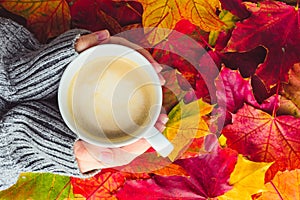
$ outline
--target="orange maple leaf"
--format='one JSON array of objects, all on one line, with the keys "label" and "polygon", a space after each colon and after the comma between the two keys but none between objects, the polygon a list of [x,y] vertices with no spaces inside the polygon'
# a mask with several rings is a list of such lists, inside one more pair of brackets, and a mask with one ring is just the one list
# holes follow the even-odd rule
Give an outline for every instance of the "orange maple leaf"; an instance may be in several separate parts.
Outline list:
[{"label": "orange maple leaf", "polygon": [[37,0],[39,1],[23,0],[16,1],[12,0],[0,0],[0,5],[4,7],[7,10],[11,12],[21,16],[27,19],[27,26],[36,36],[41,42],[46,42],[50,38],[57,36],[70,28],[70,22],[71,18],[69,8],[69,6],[65,0]]},{"label": "orange maple leaf", "polygon": [[[171,30],[175,27],[176,23],[182,19],[186,19],[190,21],[194,24],[198,26],[205,31],[217,30],[221,29],[224,24],[215,13],[216,9],[220,6],[219,0],[213,0],[209,1],[203,0],[167,0],[163,1],[149,0],[136,0],[143,5],[144,10],[142,18],[143,26],[146,27],[145,31],[151,44],[156,44],[163,40],[167,37]],[[153,27],[157,27],[154,30]]]}]

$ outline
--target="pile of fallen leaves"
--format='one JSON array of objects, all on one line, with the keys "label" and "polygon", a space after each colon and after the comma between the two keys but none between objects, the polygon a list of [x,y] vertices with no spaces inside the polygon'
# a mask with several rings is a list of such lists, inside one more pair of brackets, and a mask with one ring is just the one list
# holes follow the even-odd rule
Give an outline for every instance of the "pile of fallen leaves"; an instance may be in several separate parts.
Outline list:
[{"label": "pile of fallen leaves", "polygon": [[115,169],[106,169],[90,179],[80,179],[47,174],[22,174],[17,184],[8,190],[0,192],[0,199],[145,199],[299,199],[300,168],[300,24],[299,1],[289,0],[284,2],[251,0],[247,1],[237,0],[138,0],[134,1],[90,0],[42,0],[38,1],[18,0],[0,0],[0,14],[20,22],[33,32],[41,42],[46,42],[70,28],[84,28],[92,31],[108,29],[112,35],[135,30],[135,38],[126,33],[128,39],[148,49],[156,60],[164,67],[162,73],[166,80],[163,105],[170,119],[166,125],[165,135],[174,144],[175,148],[168,158],[161,158],[151,149],[128,165]]}]

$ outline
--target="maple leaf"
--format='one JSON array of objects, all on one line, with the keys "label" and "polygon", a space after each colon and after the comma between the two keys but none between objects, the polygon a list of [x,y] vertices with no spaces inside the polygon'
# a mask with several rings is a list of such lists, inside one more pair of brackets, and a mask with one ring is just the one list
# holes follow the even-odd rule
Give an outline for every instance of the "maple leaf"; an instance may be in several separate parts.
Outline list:
[{"label": "maple leaf", "polygon": [[236,24],[236,28],[233,32],[230,40],[226,49],[229,53],[234,51],[243,52],[251,50],[258,46],[265,46],[268,50],[267,56],[265,62],[259,66],[256,72],[257,76],[263,81],[268,90],[280,81],[287,81],[287,72],[293,65],[295,63],[300,61],[300,57],[298,53],[300,49],[299,45],[300,41],[299,10],[292,6],[286,5],[285,3],[274,1],[265,1],[258,4],[246,2],[245,5],[251,12],[251,16],[243,21]]},{"label": "maple leaf", "polygon": [[174,107],[168,115],[169,119],[166,125],[166,128],[163,133],[164,133],[174,146],[174,149],[168,157],[173,161],[184,152],[193,139],[203,137],[209,133],[209,127],[205,121],[202,117],[208,114],[213,110],[213,106],[204,102],[200,99],[191,103],[186,104],[182,101]]},{"label": "maple leaf", "polygon": [[261,104],[258,103],[255,98],[253,92],[250,79],[244,79],[238,71],[229,69],[230,68],[223,67],[220,72],[219,76],[216,78],[215,83],[217,89],[216,93],[217,97],[217,101],[220,108],[220,112],[226,116],[226,121],[227,123],[231,121],[231,115],[228,113],[235,113],[239,109],[246,103],[251,105],[255,107],[271,113],[279,107],[279,102],[277,96],[273,96],[266,100]]},{"label": "maple leaf", "polygon": [[274,175],[279,171],[295,169],[300,167],[300,134],[299,136],[300,128],[300,120],[292,116],[282,116],[274,117],[263,111],[256,109],[249,105],[245,104],[237,113],[232,115],[232,124],[226,126],[222,132],[227,139],[227,143],[228,147],[236,150],[253,161],[260,162],[274,162],[266,174],[266,181],[271,180]]},{"label": "maple leaf", "polygon": [[144,10],[143,14],[142,19],[143,26],[147,28],[144,33],[149,36],[148,37],[149,42],[153,45],[158,43],[165,39],[169,35],[171,31],[175,27],[176,23],[182,19],[185,19],[190,21],[194,24],[198,26],[205,31],[218,30],[222,27],[223,23],[219,19],[215,13],[216,10],[219,6],[219,1],[217,0],[208,1],[202,0],[195,0],[191,1],[187,0],[168,0],[164,1],[146,0],[136,0],[143,5]]},{"label": "maple leaf", "polygon": [[71,17],[70,15],[69,6],[65,0],[41,0],[37,1],[23,0],[16,1],[12,0],[1,0],[0,5],[4,7],[7,10],[23,17],[27,20],[27,26],[36,36],[41,42],[46,42],[50,38],[57,36],[70,28],[70,21]]},{"label": "maple leaf", "polygon": [[86,179],[72,178],[71,177],[71,182],[73,186],[74,190],[74,194],[79,194],[88,199],[117,199],[115,195],[115,194],[124,184],[127,180],[134,179],[146,179],[150,177],[146,174],[135,174],[120,172],[115,170],[109,169],[105,169],[107,170],[103,170],[98,174],[91,178]]},{"label": "maple leaf", "polygon": [[82,28],[87,29],[91,31],[96,31],[104,29],[108,29],[112,35],[119,33],[123,31],[122,27],[131,24],[141,23],[142,6],[137,2],[119,2],[108,0],[78,0],[74,1],[70,1],[71,6],[70,7],[72,19],[72,23],[73,27],[78,28]]},{"label": "maple leaf", "polygon": [[290,71],[289,76],[289,83],[283,85],[283,92],[282,90],[283,95],[289,99],[291,99],[299,108],[300,106],[300,63],[298,63],[294,65]]},{"label": "maple leaf", "polygon": [[[227,28],[224,30],[219,32],[217,36],[210,34],[209,42],[213,47],[209,47],[211,50],[208,52],[213,60],[216,64],[216,66],[221,67],[221,64],[224,63],[226,67],[233,69],[238,69],[243,77],[248,77],[252,76],[255,72],[259,64],[264,62],[266,55],[266,49],[260,46],[257,47],[249,51],[245,52],[227,52],[223,49],[227,46],[227,44],[231,37],[232,29]],[[229,17],[232,15],[227,13],[229,18],[227,23],[230,28],[235,24],[236,19]],[[213,43],[216,39],[215,44]],[[225,16],[225,21],[227,18]]]},{"label": "maple leaf", "polygon": [[262,193],[262,196],[259,197],[258,200],[264,200],[285,199],[287,200],[292,199],[299,200],[300,194],[299,186],[300,184],[300,169],[290,171],[278,172],[275,176],[270,182],[265,185],[268,191]]},{"label": "maple leaf", "polygon": [[206,153],[193,158],[177,160],[175,163],[183,167],[186,171],[189,177],[173,176],[166,177],[155,175],[150,179],[142,180],[129,180],[124,185],[116,194],[119,199],[142,199],[149,195],[153,199],[204,199],[216,197],[221,195],[232,188],[229,184],[229,178],[237,161],[237,152],[228,148],[221,149],[215,135],[209,135],[206,139],[207,143],[205,146]]},{"label": "maple leaf", "polygon": [[119,1],[105,0],[97,0],[99,3],[100,8],[106,13],[111,15],[113,18],[117,20],[122,27],[131,24],[142,23],[142,18],[143,8],[141,4],[137,2],[131,1],[123,1],[117,0]]},{"label": "maple leaf", "polygon": [[122,27],[121,26],[116,19],[115,19],[109,15],[101,9],[99,4],[98,1],[90,0],[78,0],[76,1],[71,3],[70,9],[72,20],[72,26],[75,28],[81,28],[86,29],[92,31],[96,31],[100,30],[107,29],[109,30],[111,34],[115,34],[121,32]]},{"label": "maple leaf", "polygon": [[265,174],[267,170],[271,165],[273,163],[267,163],[253,162],[246,159],[243,156],[239,155],[238,160],[233,172],[231,173],[230,178],[229,184],[233,186],[233,189],[228,191],[223,195],[217,198],[223,200],[227,200],[231,199],[233,200],[242,198],[252,200],[251,196],[259,192],[266,191],[266,189],[264,185],[264,180]]},{"label": "maple leaf", "polygon": [[69,177],[51,174],[41,173],[21,173],[18,182],[13,186],[6,190],[0,192],[0,199],[16,199],[20,200],[35,199],[42,199],[49,200],[58,199],[73,198],[73,195]]}]

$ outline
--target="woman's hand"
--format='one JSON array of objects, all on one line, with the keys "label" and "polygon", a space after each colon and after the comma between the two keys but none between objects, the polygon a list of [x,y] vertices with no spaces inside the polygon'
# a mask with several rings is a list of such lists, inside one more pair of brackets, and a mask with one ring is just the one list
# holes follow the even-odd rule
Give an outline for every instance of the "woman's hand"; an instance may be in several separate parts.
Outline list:
[{"label": "woman's hand", "polygon": [[75,44],[75,49],[77,52],[81,52],[91,47],[98,45],[102,43],[110,38],[110,35],[108,31],[106,30],[101,30],[103,31],[99,31],[89,34],[80,36],[77,40]]},{"label": "woman's hand", "polygon": [[[97,169],[108,168],[125,165],[129,163],[148,149],[150,148],[150,144],[144,139],[141,139],[136,142],[132,144],[119,148],[106,148],[93,145],[81,140],[76,141],[74,145],[74,152],[80,169],[82,173],[85,173]],[[75,46],[76,52],[81,52],[93,46],[106,43],[120,44],[132,48],[136,50],[146,57],[152,64],[154,68],[158,74],[162,85],[166,82],[160,74],[159,74],[162,69],[162,67],[156,62],[148,51],[142,48],[137,45],[130,42],[123,38],[117,37],[110,37],[108,30],[104,30],[100,31],[86,35],[81,36],[77,41]],[[165,129],[165,125],[168,120],[167,114],[161,114],[155,126],[161,132]]]}]

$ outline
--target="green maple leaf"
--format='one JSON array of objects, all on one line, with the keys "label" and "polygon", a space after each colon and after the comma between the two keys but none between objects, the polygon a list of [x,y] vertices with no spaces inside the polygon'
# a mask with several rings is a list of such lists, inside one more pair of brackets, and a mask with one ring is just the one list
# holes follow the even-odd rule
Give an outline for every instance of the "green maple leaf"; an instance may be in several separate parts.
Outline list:
[{"label": "green maple leaf", "polygon": [[24,173],[19,176],[18,182],[13,186],[6,190],[0,192],[0,200],[9,200],[13,199],[20,200],[25,200],[29,199],[34,200],[39,200],[44,199],[42,200],[70,199],[74,199],[73,190],[71,186],[70,177],[63,176],[46,173]]}]

